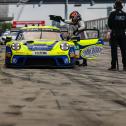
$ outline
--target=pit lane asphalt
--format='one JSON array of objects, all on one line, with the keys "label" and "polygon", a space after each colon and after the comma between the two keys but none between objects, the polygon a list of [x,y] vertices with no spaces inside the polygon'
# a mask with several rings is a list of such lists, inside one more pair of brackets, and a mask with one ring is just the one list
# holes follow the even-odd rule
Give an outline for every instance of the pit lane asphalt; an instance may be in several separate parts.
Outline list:
[{"label": "pit lane asphalt", "polygon": [[126,72],[122,71],[121,57],[119,57],[120,65],[120,71],[108,71],[107,69],[110,65],[110,49],[107,44],[104,48],[103,52],[97,59],[93,61],[89,61],[87,67],[79,67],[77,66],[73,69],[12,69],[4,67],[4,46],[1,47],[0,60],[0,126],[126,126]]}]

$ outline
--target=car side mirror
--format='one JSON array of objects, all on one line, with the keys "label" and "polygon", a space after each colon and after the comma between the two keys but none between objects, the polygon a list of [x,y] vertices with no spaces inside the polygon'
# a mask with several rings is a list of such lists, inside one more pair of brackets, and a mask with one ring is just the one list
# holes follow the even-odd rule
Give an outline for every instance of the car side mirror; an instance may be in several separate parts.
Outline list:
[{"label": "car side mirror", "polygon": [[80,37],[76,36],[74,36],[70,39],[74,42],[76,42],[80,41]]},{"label": "car side mirror", "polygon": [[12,40],[12,36],[6,36],[6,40],[5,41],[6,43],[11,41]]}]

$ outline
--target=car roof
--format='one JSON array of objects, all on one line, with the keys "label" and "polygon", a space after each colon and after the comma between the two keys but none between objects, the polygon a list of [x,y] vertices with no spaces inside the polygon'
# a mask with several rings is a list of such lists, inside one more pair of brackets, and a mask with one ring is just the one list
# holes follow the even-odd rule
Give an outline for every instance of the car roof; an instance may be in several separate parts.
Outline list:
[{"label": "car roof", "polygon": [[22,30],[29,29],[51,29],[60,31],[60,29],[54,26],[29,26],[21,28]]}]

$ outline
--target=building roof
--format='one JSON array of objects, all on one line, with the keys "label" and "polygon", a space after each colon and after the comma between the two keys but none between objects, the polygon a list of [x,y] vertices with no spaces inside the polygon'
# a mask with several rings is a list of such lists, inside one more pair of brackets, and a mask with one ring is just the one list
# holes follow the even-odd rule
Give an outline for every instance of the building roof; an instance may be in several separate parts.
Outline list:
[{"label": "building roof", "polygon": [[0,17],[0,22],[8,21],[12,21],[13,19],[13,17]]},{"label": "building roof", "polygon": [[[67,0],[0,0],[0,4],[15,4],[19,3],[34,4],[40,4],[38,3],[47,4],[65,4]],[[95,1],[95,3],[112,3],[116,0],[68,0],[68,3],[71,4],[87,4],[91,2],[91,1]]]}]

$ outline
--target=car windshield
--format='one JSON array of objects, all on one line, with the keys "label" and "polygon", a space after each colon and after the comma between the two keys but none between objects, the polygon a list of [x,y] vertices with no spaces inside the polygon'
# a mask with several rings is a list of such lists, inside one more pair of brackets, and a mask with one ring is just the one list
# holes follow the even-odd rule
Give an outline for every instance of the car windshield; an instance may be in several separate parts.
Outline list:
[{"label": "car windshield", "polygon": [[3,35],[4,36],[6,36],[10,34],[10,31],[6,31],[8,32],[4,32]]},{"label": "car windshield", "polygon": [[17,36],[18,32],[15,31],[14,33],[14,31],[9,34],[12,36]]},{"label": "car windshield", "polygon": [[60,36],[60,32],[54,31],[24,31],[23,34],[23,38],[24,40],[28,40],[41,39],[55,40],[61,40]]}]

